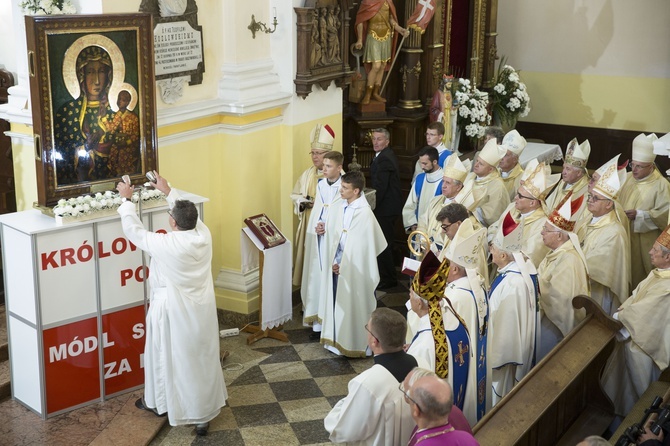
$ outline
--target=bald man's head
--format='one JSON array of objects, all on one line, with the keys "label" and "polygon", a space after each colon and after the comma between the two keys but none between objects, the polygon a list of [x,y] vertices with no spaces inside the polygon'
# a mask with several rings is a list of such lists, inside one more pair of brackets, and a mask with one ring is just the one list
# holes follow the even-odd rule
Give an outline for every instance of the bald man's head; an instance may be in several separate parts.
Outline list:
[{"label": "bald man's head", "polygon": [[436,376],[424,376],[416,381],[411,388],[411,395],[418,405],[424,417],[431,420],[446,419],[451,411],[453,404],[453,394],[450,385],[444,380]]}]

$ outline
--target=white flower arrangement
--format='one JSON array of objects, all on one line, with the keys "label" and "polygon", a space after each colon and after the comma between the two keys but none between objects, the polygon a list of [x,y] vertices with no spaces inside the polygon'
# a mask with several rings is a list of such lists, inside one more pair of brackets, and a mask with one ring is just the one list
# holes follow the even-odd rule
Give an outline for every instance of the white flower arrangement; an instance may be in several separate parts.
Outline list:
[{"label": "white flower arrangement", "polygon": [[24,0],[18,4],[25,15],[56,15],[63,14],[68,15],[77,13],[76,9],[70,0]]},{"label": "white flower arrangement", "polygon": [[460,78],[454,84],[454,89],[453,96],[458,107],[458,113],[457,124],[465,133],[469,137],[475,140],[483,136],[486,127],[490,124],[491,118],[487,110],[489,102],[488,97],[488,93],[480,91],[476,87],[472,87],[470,80]]},{"label": "white flower arrangement", "polygon": [[[66,199],[60,199],[57,204],[53,209],[54,215],[62,217],[69,217],[78,218],[91,216],[96,213],[115,209],[121,205],[122,199],[119,194],[112,191],[108,191],[92,195],[83,195],[78,197]],[[148,189],[142,191],[142,199],[143,203],[165,199],[165,195],[160,191],[156,189]],[[137,191],[132,194],[132,203],[139,203],[139,192]]]},{"label": "white flower arrangement", "polygon": [[511,65],[505,64],[505,59],[503,58],[499,66],[496,78],[496,84],[493,88],[493,114],[502,123],[513,125],[519,117],[526,117],[530,111],[530,98],[527,91],[526,85],[521,81],[518,72]]}]

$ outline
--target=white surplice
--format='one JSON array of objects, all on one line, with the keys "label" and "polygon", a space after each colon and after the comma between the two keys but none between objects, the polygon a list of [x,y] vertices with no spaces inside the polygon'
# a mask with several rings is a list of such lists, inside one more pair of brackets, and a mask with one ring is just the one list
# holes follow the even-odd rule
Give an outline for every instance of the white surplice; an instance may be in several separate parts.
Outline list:
[{"label": "white surplice", "polygon": [[[147,319],[146,343],[144,355],[145,385],[144,398],[148,407],[157,409],[160,414],[166,412],[171,426],[208,422],[218,415],[227,398],[227,392],[220,363],[220,351],[217,313],[211,269],[212,243],[210,230],[198,219],[195,229],[161,234],[147,231],[138,217],[133,203],[125,202],[118,209],[125,235],[131,242],[151,256],[149,282],[151,299]],[[171,208],[180,197],[179,192],[173,188],[167,199]]]},{"label": "white surplice", "polygon": [[[539,315],[537,307],[537,301],[538,297],[533,283],[530,278],[524,278],[515,260],[499,270],[501,276],[499,283],[495,278],[489,295],[490,319],[493,335],[489,337],[490,353],[488,360],[492,368],[493,405],[497,404],[531,369],[534,357],[536,336],[539,325]],[[530,274],[535,273],[535,269],[530,260],[526,260],[526,267]]]},{"label": "white surplice", "polygon": [[303,306],[303,323],[307,325],[320,322],[318,316],[320,301],[325,299],[326,291],[327,274],[331,273],[331,265],[326,255],[325,235],[317,236],[315,229],[318,223],[326,223],[330,210],[342,199],[339,191],[341,183],[339,178],[331,185],[324,177],[318,182],[315,200],[306,229],[305,240],[305,258],[303,264],[301,295]]},{"label": "white surplice", "polygon": [[[379,272],[377,264],[377,257],[387,246],[383,233],[365,197],[361,196],[350,204],[342,200],[330,210],[324,239],[327,251],[328,264],[324,267],[331,269],[330,273],[326,274],[326,284],[324,305],[320,306],[318,316],[322,322],[321,343],[335,348],[348,357],[366,357],[367,333],[364,328],[376,306],[375,289],[379,282]],[[335,288],[332,266],[335,262],[340,266]]]},{"label": "white surplice", "polygon": [[398,387],[399,383],[393,375],[382,365],[376,364],[353,379],[348,383],[348,395],[337,403],[329,413],[324,420],[325,429],[330,433],[330,440],[334,443],[346,443],[350,445],[398,446],[407,444],[413,429],[416,424],[411,415],[411,406],[404,401],[404,396]]}]

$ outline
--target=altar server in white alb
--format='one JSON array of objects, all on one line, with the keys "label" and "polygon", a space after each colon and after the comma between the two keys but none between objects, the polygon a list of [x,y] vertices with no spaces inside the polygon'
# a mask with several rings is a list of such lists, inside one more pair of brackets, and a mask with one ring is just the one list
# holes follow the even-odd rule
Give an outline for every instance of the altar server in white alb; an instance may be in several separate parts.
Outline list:
[{"label": "altar server in white alb", "polygon": [[524,219],[517,223],[509,212],[504,217],[490,246],[493,262],[498,266],[498,274],[492,283],[489,295],[490,317],[492,335],[489,340],[490,344],[488,361],[492,368],[493,405],[497,404],[530,370],[534,366],[536,341],[539,325],[537,272],[531,260],[522,255]]},{"label": "altar server in white alb", "polygon": [[325,242],[327,250],[327,257],[332,273],[327,275],[326,298],[324,308],[319,310],[319,316],[322,321],[321,343],[329,350],[336,354],[351,357],[366,357],[367,335],[364,326],[376,306],[375,290],[379,282],[379,272],[377,264],[377,257],[387,246],[383,233],[362,191],[365,186],[365,178],[361,172],[350,172],[341,177],[341,202],[331,210],[325,229]]},{"label": "altar server in white alb", "polygon": [[412,182],[410,190],[402,211],[404,229],[409,233],[416,230],[419,218],[428,211],[430,201],[442,192],[443,171],[438,164],[438,152],[434,147],[426,146],[419,153],[419,161],[422,171]]},{"label": "altar server in white alb", "polygon": [[137,407],[159,414],[167,414],[171,426],[196,424],[196,434],[206,435],[209,422],[219,414],[228,397],[221,368],[217,313],[211,272],[212,242],[210,231],[198,217],[197,209],[191,201],[181,200],[179,192],[169,186],[166,180],[155,173],[157,180],[153,185],[167,196],[171,232],[164,234],[147,231],[137,215],[135,205],[129,200],[133,191],[131,186],[121,182],[116,187],[125,202],[118,208],[125,236],[134,244],[151,256],[149,281],[150,296],[144,357],[145,386],[144,397],[135,402]]},{"label": "altar server in white alb", "polygon": [[[463,411],[470,424],[474,426],[484,415],[491,406],[491,368],[487,361],[489,329],[489,308],[482,276],[478,273],[479,251],[486,242],[486,230],[482,228],[475,230],[470,220],[465,220],[459,227],[453,239],[446,249],[446,257],[450,262],[445,295],[447,302],[462,319],[467,327],[470,338],[470,371],[464,402]],[[457,399],[461,389],[454,388],[454,398]]]},{"label": "altar server in white alb", "polygon": [[298,217],[299,222],[294,242],[295,246],[295,259],[293,275],[293,286],[300,286],[303,269],[305,238],[307,227],[314,201],[317,183],[323,176],[322,168],[325,154],[333,149],[335,133],[329,125],[317,124],[310,134],[310,155],[313,165],[306,169],[298,179],[291,194],[291,199],[294,206],[294,212]]},{"label": "altar server in white alb", "polygon": [[312,326],[313,331],[312,338],[317,340],[322,329],[318,315],[319,307],[325,305],[327,274],[331,273],[330,265],[326,257],[326,246],[324,238],[326,224],[330,209],[336,205],[341,199],[340,192],[343,155],[335,150],[324,154],[323,165],[323,178],[318,182],[314,204],[306,230],[305,241],[305,259],[303,265],[301,296],[303,304],[303,325]]}]

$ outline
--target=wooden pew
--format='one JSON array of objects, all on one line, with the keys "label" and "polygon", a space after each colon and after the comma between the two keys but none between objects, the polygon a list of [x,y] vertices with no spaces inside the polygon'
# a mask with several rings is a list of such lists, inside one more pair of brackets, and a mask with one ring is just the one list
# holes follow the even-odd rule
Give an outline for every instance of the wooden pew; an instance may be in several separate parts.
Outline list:
[{"label": "wooden pew", "polygon": [[586,309],[587,317],[555,348],[497,405],[473,428],[475,437],[481,445],[492,446],[496,445],[505,446],[518,445],[523,446],[574,445],[588,435],[605,430],[614,418],[613,406],[599,385],[601,372],[615,345],[615,334],[622,327],[621,323],[607,316],[596,302],[588,297],[579,295],[573,299],[573,307]]}]

